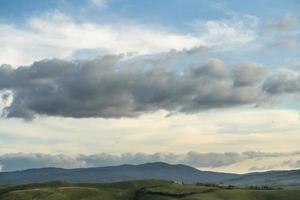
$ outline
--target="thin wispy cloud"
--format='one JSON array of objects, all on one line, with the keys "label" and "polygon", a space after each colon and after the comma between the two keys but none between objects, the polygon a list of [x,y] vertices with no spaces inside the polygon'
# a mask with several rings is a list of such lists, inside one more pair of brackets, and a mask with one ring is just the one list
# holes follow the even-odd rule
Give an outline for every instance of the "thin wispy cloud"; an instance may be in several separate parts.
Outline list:
[{"label": "thin wispy cloud", "polygon": [[[104,54],[111,53],[115,54],[132,52],[140,54],[150,54],[168,51],[172,49],[180,50],[193,48],[199,46],[208,46],[206,47],[218,46],[219,50],[236,48],[252,41],[256,39],[256,32],[257,24],[256,19],[249,18],[200,21],[193,22],[194,31],[190,33],[180,33],[170,29],[158,25],[146,26],[135,22],[125,23],[121,22],[117,23],[103,23],[99,24],[92,22],[76,22],[71,16],[65,15],[60,12],[54,12],[35,17],[29,18],[21,28],[12,23],[0,23],[2,50],[0,56],[0,63],[5,64],[10,64],[16,67],[20,65],[27,65],[38,60],[48,58],[53,58],[76,59],[77,52],[86,52],[86,54],[93,51],[99,54]],[[93,58],[96,54],[92,54],[89,58]]]}]

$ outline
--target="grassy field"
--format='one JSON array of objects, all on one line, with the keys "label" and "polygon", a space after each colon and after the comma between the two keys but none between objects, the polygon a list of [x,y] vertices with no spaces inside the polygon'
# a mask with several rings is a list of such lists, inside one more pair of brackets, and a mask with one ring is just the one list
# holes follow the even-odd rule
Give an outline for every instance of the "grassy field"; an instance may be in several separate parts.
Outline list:
[{"label": "grassy field", "polygon": [[224,188],[192,185],[183,185],[171,182],[172,181],[148,180],[146,181],[132,181],[115,183],[99,184],[76,184],[56,182],[40,184],[35,184],[16,186],[0,186],[0,199],[3,200],[80,200],[145,200],[171,200],[175,199],[190,200],[300,200],[300,190],[296,189],[278,190],[257,190],[235,189],[222,189]]}]

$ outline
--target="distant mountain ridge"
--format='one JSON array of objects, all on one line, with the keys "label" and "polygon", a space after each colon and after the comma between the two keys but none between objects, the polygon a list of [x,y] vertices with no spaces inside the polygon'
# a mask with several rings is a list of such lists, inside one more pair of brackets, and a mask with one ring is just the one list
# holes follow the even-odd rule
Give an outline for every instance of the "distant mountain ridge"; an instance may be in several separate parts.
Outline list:
[{"label": "distant mountain ridge", "polygon": [[94,182],[94,183],[111,182],[144,179],[156,179],[180,181],[189,183],[204,182],[218,182],[239,177],[239,175],[235,174],[204,171],[188,166],[179,164],[173,165],[161,162],[156,162],[154,163],[149,163],[138,165],[125,165],[104,167],[88,168],[67,169],[59,168],[50,168],[30,169],[21,171],[7,172],[0,172],[0,184],[21,184],[36,183],[54,181],[83,182]]},{"label": "distant mountain ridge", "polygon": [[214,183],[227,185],[244,186],[264,185],[267,186],[300,186],[300,170],[272,171],[243,174],[223,173],[219,172],[203,171],[197,169],[186,165],[178,164],[174,165],[161,162],[156,162],[137,165],[124,165],[103,167],[70,169],[56,168],[49,168],[31,169],[19,171],[7,172],[0,172],[0,184],[22,184],[48,182],[55,181],[101,183],[134,180],[144,180],[153,179],[170,180],[188,183],[195,183],[199,182],[204,183]]},{"label": "distant mountain ridge", "polygon": [[282,187],[289,186],[300,186],[300,170],[279,170],[277,171],[256,172],[252,173],[244,174],[238,177],[234,178],[230,180],[226,180],[225,179],[224,184],[229,185],[229,184],[239,186],[252,186],[257,185],[274,186],[278,186]]}]

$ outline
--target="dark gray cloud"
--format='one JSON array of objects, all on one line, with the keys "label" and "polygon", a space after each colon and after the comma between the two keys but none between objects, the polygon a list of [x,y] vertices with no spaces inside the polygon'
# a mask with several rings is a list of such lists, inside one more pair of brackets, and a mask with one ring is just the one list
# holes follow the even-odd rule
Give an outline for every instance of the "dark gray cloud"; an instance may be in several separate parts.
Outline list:
[{"label": "dark gray cloud", "polygon": [[0,66],[0,88],[11,90],[13,94],[13,100],[11,105],[5,109],[6,117],[14,117],[28,119],[32,119],[37,115],[57,116],[78,118],[91,117],[113,118],[126,117],[132,117],[162,109],[173,112],[197,112],[204,109],[224,108],[228,107],[253,104],[258,100],[260,91],[257,87],[259,76],[262,72],[261,66],[254,64],[245,64],[233,69],[225,65],[222,61],[215,59],[196,67],[188,67],[181,73],[168,66],[163,59],[156,62],[152,62],[150,66],[144,67],[137,66],[133,61],[129,66],[117,66],[122,57],[117,55],[109,55],[88,61],[78,61],[74,62],[55,59],[36,62],[30,66],[14,69],[6,65]]},{"label": "dark gray cloud", "polygon": [[233,70],[234,80],[234,84],[237,86],[251,86],[255,85],[263,79],[266,72],[263,66],[259,64],[250,62],[246,63],[244,63],[236,66]]},{"label": "dark gray cloud", "polygon": [[[272,157],[280,157],[298,155],[300,154],[299,152],[283,153],[258,152],[252,151],[254,152],[248,152],[238,153],[234,152],[216,153],[207,153],[189,152],[185,154],[161,153],[148,154],[140,153],[126,153],[119,155],[106,154],[106,153],[90,155],[82,155],[70,156],[64,155],[38,154],[30,153],[32,154],[19,153],[0,155],[0,165],[3,171],[8,171],[21,170],[30,168],[53,167],[71,168],[86,167],[92,167],[109,166],[125,164],[140,164],[150,162],[165,162],[173,164],[184,164],[199,168],[214,168],[227,166],[249,159],[258,159]],[[299,162],[290,161],[286,165],[288,164],[292,166],[298,166]],[[256,170],[263,170],[257,167]]]},{"label": "dark gray cloud", "polygon": [[280,71],[273,74],[268,77],[265,81],[263,85],[263,90],[270,94],[274,95],[285,94],[291,94],[300,92],[300,76],[297,70],[291,70],[287,71]]},{"label": "dark gray cloud", "polygon": [[12,80],[11,81],[12,75],[14,72],[12,68],[10,67],[12,66],[6,65],[1,65],[0,68],[0,90],[7,88],[9,88],[12,86],[10,85]]}]

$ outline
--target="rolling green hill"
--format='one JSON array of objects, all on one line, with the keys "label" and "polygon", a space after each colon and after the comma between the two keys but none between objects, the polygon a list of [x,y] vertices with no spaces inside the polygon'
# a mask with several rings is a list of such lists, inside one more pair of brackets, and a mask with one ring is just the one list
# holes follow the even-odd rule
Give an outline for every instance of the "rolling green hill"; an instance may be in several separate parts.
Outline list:
[{"label": "rolling green hill", "polygon": [[132,181],[112,183],[102,184],[92,184],[82,183],[78,184],[70,183],[56,182],[35,184],[12,186],[2,186],[0,189],[0,199],[3,200],[80,200],[170,200],[174,199],[193,200],[274,200],[300,200],[300,190],[295,189],[285,190],[259,190],[237,189],[228,189],[215,186],[201,186],[190,184],[184,185],[170,181],[152,180],[146,180],[144,181]]}]

